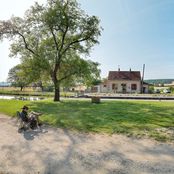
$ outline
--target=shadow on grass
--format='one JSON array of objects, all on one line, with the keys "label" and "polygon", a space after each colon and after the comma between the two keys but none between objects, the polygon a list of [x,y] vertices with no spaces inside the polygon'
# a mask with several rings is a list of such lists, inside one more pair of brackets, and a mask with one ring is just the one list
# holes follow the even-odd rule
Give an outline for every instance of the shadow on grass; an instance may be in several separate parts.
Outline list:
[{"label": "shadow on grass", "polygon": [[[133,135],[141,135],[160,136],[159,133],[155,132],[155,129],[160,128],[167,128],[174,127],[174,103],[164,102],[159,102],[121,101],[104,101],[100,104],[92,104],[88,101],[67,101],[69,100],[57,103],[48,101],[31,103],[31,108],[34,110],[44,113],[44,114],[41,118],[44,122],[54,126],[87,132],[111,133],[123,133]],[[165,139],[165,136],[161,138]]]}]

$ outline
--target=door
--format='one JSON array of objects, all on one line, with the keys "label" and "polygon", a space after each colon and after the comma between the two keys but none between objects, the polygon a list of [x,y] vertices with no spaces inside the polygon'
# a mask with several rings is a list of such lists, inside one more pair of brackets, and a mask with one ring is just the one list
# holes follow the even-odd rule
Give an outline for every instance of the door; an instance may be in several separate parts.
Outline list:
[{"label": "door", "polygon": [[122,88],[122,93],[126,93],[127,91],[126,92],[127,85],[125,84],[121,84]]}]

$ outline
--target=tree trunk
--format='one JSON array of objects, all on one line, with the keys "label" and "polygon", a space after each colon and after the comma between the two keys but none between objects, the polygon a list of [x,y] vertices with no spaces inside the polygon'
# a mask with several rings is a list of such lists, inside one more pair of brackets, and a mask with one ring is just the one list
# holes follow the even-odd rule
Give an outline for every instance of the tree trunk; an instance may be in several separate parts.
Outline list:
[{"label": "tree trunk", "polygon": [[54,101],[60,101],[60,86],[59,82],[56,77],[55,75],[53,79],[55,93],[54,94]]},{"label": "tree trunk", "polygon": [[60,84],[57,78],[57,70],[58,70],[56,65],[55,69],[51,74],[52,79],[54,84],[54,89],[55,87],[54,91],[55,89],[54,100],[55,102],[60,101]]},{"label": "tree trunk", "polygon": [[40,87],[42,92],[44,91],[44,87],[42,86]]},{"label": "tree trunk", "polygon": [[23,90],[23,86],[21,86],[20,89],[21,92]]},{"label": "tree trunk", "polygon": [[58,84],[55,84],[55,88],[54,101],[60,101],[60,88]]}]

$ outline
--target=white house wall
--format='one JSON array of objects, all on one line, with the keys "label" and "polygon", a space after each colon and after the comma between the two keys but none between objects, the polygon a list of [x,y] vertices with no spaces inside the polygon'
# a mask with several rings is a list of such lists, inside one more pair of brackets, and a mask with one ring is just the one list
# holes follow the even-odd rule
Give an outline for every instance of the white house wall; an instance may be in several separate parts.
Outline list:
[{"label": "white house wall", "polygon": [[100,85],[100,91],[99,92],[107,93],[108,91],[108,84],[105,88],[105,85],[101,84],[103,85]]},{"label": "white house wall", "polygon": [[[123,91],[122,84],[126,84],[126,93],[140,93],[141,89],[141,85],[140,81],[125,81],[127,80],[123,81],[125,80],[120,81],[122,80],[116,81],[109,81],[108,79],[106,86],[102,84],[101,86],[100,84],[100,88],[99,92],[102,92],[107,93],[105,92],[114,93],[122,93]],[[135,90],[131,90],[131,84],[135,84],[137,85],[137,89]],[[112,84],[116,84],[117,85],[117,89],[115,90],[112,89]]]}]

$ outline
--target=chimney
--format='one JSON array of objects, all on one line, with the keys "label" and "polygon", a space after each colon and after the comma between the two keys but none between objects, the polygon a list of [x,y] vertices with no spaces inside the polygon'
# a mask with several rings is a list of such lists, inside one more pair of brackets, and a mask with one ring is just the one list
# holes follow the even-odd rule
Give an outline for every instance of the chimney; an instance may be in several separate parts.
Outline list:
[{"label": "chimney", "polygon": [[120,65],[118,65],[118,71],[120,71]]}]

